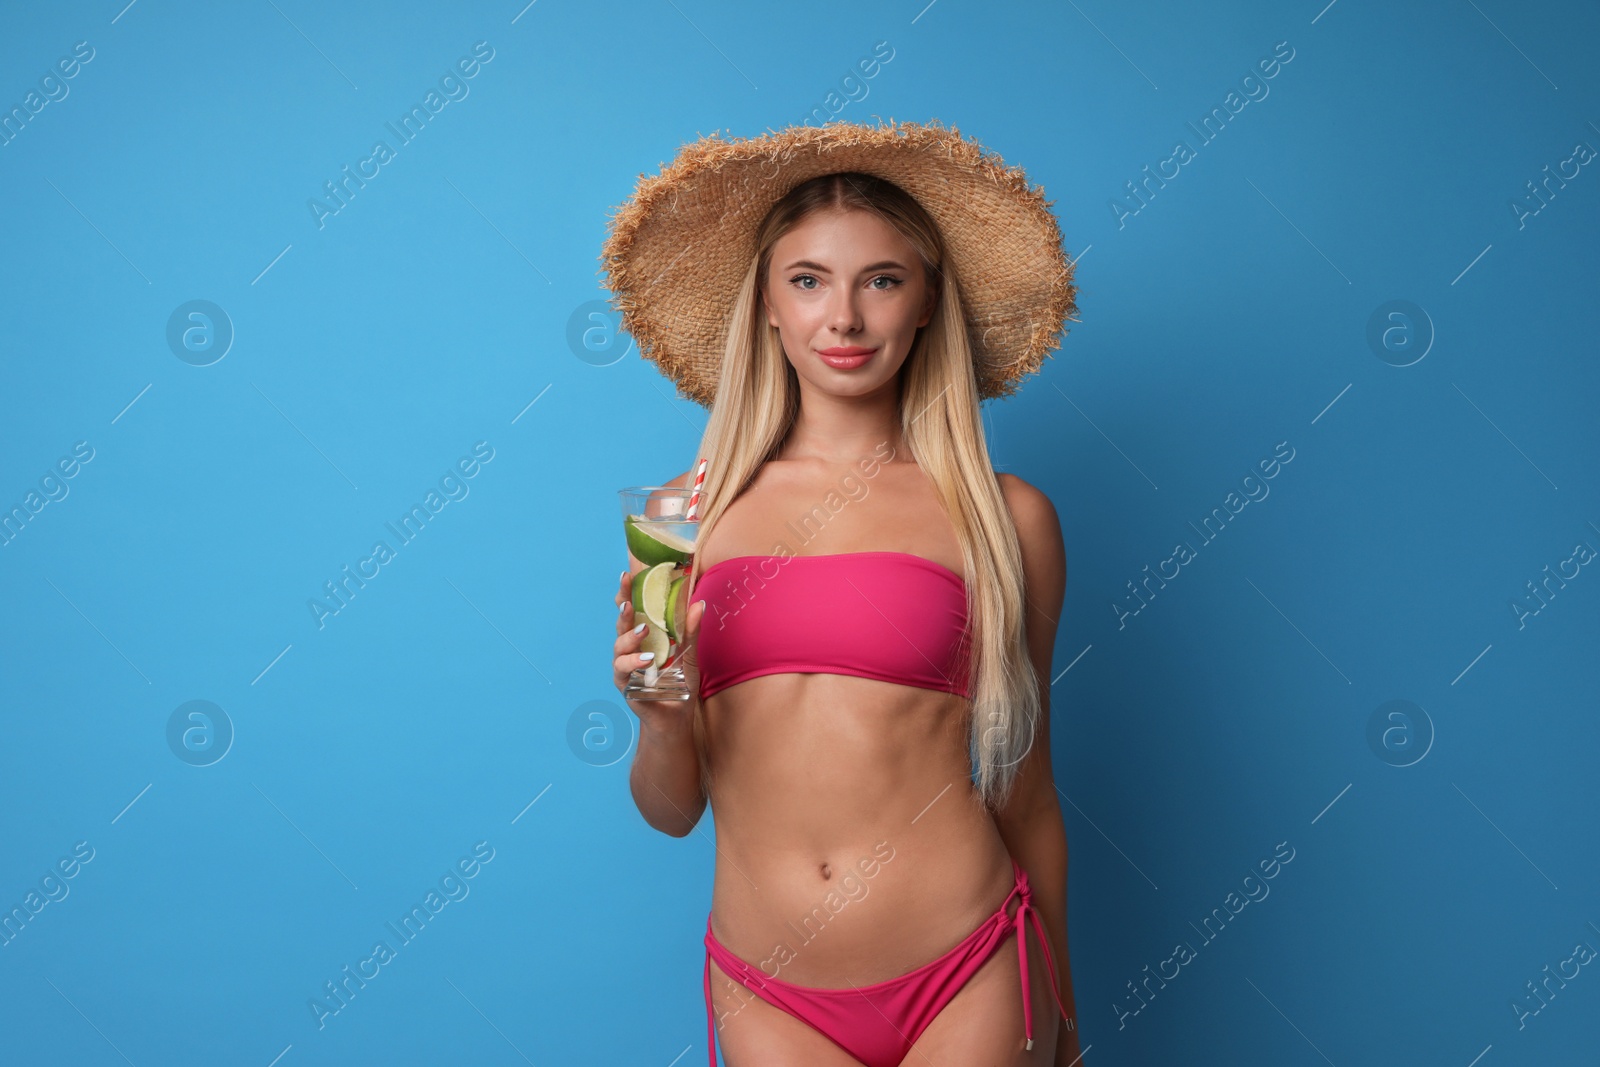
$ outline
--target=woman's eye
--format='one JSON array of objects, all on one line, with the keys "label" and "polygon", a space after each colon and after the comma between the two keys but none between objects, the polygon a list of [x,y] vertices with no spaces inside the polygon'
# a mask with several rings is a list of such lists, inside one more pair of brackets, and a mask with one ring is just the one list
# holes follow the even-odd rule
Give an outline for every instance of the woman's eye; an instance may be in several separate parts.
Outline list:
[{"label": "woman's eye", "polygon": [[[871,280],[868,286],[881,292],[904,283],[899,279],[888,275],[880,275]],[[816,288],[819,283],[815,276],[807,274],[802,274],[791,277],[791,283],[807,291]],[[878,282],[887,282],[887,285],[877,285]]]}]

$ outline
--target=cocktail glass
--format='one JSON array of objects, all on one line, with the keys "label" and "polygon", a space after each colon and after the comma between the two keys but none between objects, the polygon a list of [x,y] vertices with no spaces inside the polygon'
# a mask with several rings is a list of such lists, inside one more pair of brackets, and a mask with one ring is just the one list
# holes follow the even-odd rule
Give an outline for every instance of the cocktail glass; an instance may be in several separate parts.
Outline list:
[{"label": "cocktail glass", "polygon": [[632,671],[624,695],[639,700],[689,700],[692,695],[681,664],[681,625],[686,621],[698,519],[686,519],[692,495],[691,489],[646,486],[620,489],[636,622],[648,623],[640,651],[656,654],[650,666]]}]

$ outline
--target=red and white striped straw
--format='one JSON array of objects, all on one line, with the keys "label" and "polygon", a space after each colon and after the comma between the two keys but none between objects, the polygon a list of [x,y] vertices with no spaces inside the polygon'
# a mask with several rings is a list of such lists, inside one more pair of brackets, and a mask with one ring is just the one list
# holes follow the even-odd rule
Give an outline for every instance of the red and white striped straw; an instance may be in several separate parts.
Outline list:
[{"label": "red and white striped straw", "polygon": [[697,518],[699,501],[707,467],[707,460],[702,458],[698,466],[694,480],[691,496],[685,516],[685,521],[692,521]]}]

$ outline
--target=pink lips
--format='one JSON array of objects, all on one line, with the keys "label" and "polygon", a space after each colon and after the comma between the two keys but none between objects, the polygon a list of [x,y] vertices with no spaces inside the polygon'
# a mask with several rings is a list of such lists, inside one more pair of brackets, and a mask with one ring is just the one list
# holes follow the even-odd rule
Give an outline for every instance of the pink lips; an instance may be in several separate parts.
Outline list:
[{"label": "pink lips", "polygon": [[877,349],[852,346],[841,346],[817,351],[818,355],[826,364],[836,369],[852,369],[860,367],[869,361]]}]

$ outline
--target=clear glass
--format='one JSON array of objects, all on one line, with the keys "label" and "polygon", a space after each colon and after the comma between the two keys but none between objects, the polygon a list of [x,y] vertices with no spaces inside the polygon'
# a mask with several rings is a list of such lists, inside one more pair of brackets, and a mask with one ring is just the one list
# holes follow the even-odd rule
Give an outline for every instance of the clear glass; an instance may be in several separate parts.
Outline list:
[{"label": "clear glass", "polygon": [[620,489],[635,621],[649,624],[641,650],[656,652],[652,665],[632,672],[624,692],[627,697],[642,700],[689,700],[692,695],[680,662],[679,623],[686,617],[693,567],[693,554],[699,523],[686,518],[692,490],[649,486]]}]

